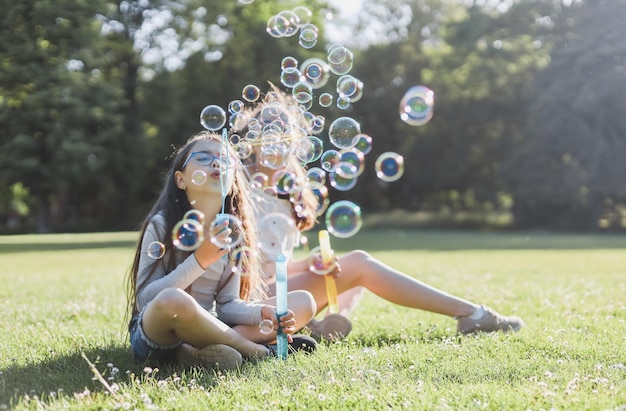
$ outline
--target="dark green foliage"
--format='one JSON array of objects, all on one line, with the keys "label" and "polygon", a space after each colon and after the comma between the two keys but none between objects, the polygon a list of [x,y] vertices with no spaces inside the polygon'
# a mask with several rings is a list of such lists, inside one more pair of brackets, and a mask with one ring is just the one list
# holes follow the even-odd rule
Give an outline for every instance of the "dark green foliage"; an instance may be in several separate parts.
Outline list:
[{"label": "dark green foliage", "polygon": [[626,48],[622,18],[626,10],[626,1],[588,0],[581,6],[563,13],[556,21],[557,38],[551,53],[551,64],[537,75],[535,87],[529,97],[530,120],[526,129],[526,138],[520,150],[511,153],[503,171],[515,201],[514,211],[517,224],[522,227],[546,227],[558,229],[597,229],[600,217],[613,215],[615,220],[603,224],[621,224],[621,218],[615,212],[618,205],[626,201],[626,189],[624,185],[626,146],[626,68]]},{"label": "dark green foliage", "polygon": [[[622,20],[624,1],[578,0],[566,8],[560,0],[533,0],[480,6],[434,0],[365,2],[349,42],[356,56],[352,75],[365,83],[364,97],[347,110],[312,108],[312,112],[326,116],[328,126],[337,116],[353,116],[374,140],[373,150],[366,158],[366,167],[356,187],[348,192],[331,191],[331,200],[348,198],[360,204],[365,213],[401,208],[409,210],[506,211],[512,206],[517,226],[587,229],[621,223],[620,209],[626,198],[623,186],[625,61]],[[289,55],[301,62],[310,57],[325,57],[325,2],[282,1],[241,3],[191,0],[154,2],[41,0],[1,1],[0,28],[0,231],[74,231],[134,229],[156,196],[173,146],[177,146],[201,129],[198,116],[204,106],[215,103],[225,108],[250,83],[266,91],[268,80],[279,85],[280,61]],[[309,51],[299,47],[296,37],[274,39],[265,30],[270,15],[302,4],[313,10],[313,21],[320,29],[318,45]],[[419,83],[435,90],[435,115],[428,124],[414,128],[399,120],[398,105],[406,89]],[[385,151],[396,151],[405,157],[405,175],[394,183],[384,183],[375,177],[374,160]],[[317,92],[335,91],[333,81]],[[320,136],[329,147],[326,130]]]}]

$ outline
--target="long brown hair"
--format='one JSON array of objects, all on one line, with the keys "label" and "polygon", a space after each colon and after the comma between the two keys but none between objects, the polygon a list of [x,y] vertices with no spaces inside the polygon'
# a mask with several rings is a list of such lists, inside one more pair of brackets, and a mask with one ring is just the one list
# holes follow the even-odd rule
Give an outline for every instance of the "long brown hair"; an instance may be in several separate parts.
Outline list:
[{"label": "long brown hair", "polygon": [[[182,171],[184,163],[196,142],[200,140],[212,140],[221,141],[221,137],[214,133],[203,131],[193,136],[182,146],[171,155],[172,163],[166,177],[165,184],[157,200],[143,221],[132,265],[127,273],[127,300],[128,306],[127,313],[131,318],[138,313],[137,302],[137,295],[150,281],[159,264],[163,265],[167,274],[172,270],[192,253],[179,250],[174,247],[170,233],[174,227],[192,207],[187,198],[185,192],[176,185],[175,176],[175,171]],[[224,212],[236,216],[241,220],[243,228],[242,232],[243,236],[241,244],[248,247],[252,250],[257,250],[256,222],[254,208],[245,177],[242,165],[236,161],[233,185],[230,193],[226,196]],[[137,277],[142,250],[141,246],[144,235],[153,217],[159,213],[163,215],[165,222],[165,226],[160,228],[159,233],[166,233],[160,241],[164,244],[166,252],[163,257],[155,260],[145,281],[137,285]],[[260,277],[260,264],[256,253],[239,253],[241,271],[246,274],[241,276],[240,297],[245,300],[265,298],[267,289]],[[229,155],[237,156],[229,144]]]}]

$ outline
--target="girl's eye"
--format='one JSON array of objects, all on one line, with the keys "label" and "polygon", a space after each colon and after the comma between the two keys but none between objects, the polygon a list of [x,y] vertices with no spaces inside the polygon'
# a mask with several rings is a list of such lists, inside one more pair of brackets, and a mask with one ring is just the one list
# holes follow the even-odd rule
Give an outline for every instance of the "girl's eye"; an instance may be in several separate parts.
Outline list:
[{"label": "girl's eye", "polygon": [[196,160],[197,162],[203,164],[207,164],[211,162],[213,157],[209,155],[205,154],[204,154],[196,156]]}]

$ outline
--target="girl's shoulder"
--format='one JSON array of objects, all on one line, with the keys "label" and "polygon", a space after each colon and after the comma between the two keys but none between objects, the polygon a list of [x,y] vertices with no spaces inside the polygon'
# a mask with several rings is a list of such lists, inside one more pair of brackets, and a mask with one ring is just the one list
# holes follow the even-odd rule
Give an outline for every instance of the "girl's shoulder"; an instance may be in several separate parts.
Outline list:
[{"label": "girl's shoulder", "polygon": [[149,221],[148,225],[148,229],[152,228],[152,229],[157,235],[159,234],[163,235],[166,230],[166,221],[165,216],[163,212],[158,212],[152,216]]}]

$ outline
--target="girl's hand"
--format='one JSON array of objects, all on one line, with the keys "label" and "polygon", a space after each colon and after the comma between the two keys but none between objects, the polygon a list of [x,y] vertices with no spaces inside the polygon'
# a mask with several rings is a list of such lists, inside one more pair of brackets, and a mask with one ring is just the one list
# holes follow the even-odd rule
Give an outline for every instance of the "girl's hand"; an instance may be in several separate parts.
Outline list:
[{"label": "girl's hand", "polygon": [[339,275],[341,271],[341,269],[337,256],[333,255],[334,261],[334,267],[332,271],[327,274],[328,275],[329,275],[336,279]]},{"label": "girl's hand", "polygon": [[292,341],[291,334],[293,334],[297,331],[295,327],[296,323],[294,312],[290,310],[284,315],[280,317],[280,323],[278,320],[276,315],[276,311],[275,307],[267,305],[262,310],[262,316],[263,320],[270,320],[274,325],[275,330],[281,327],[283,332],[288,335],[290,343]]},{"label": "girl's hand", "polygon": [[[205,229],[205,238],[201,245],[194,251],[194,255],[200,266],[206,269],[208,267],[230,251],[229,247],[222,248],[211,241],[210,234],[208,234],[208,230]],[[222,245],[225,241],[223,240],[230,235],[230,229],[228,229],[228,221],[223,221],[224,229],[221,230],[216,237],[217,242]]]}]

